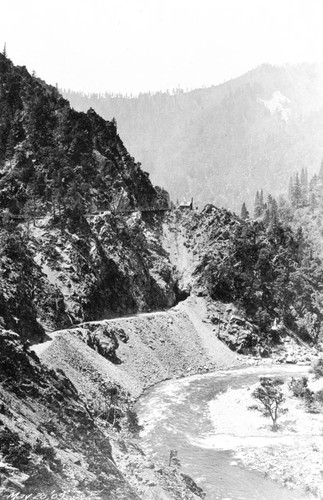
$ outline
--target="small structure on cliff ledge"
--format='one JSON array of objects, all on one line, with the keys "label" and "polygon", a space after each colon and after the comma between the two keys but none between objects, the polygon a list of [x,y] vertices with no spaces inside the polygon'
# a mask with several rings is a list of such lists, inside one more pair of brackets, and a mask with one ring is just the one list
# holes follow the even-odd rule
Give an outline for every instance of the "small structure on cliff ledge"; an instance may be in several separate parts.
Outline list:
[{"label": "small structure on cliff ledge", "polygon": [[191,198],[191,201],[189,203],[185,201],[180,203],[179,206],[180,209],[183,210],[193,210],[193,198]]}]

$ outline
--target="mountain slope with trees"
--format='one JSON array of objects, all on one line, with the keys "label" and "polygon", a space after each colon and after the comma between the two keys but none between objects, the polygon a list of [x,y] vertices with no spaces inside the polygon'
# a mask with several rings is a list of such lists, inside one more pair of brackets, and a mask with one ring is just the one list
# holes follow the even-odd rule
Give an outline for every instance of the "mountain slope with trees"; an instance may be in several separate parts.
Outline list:
[{"label": "mountain slope with trees", "polygon": [[323,74],[321,65],[304,65],[278,67],[263,65],[236,79],[217,86],[185,92],[178,90],[173,93],[142,94],[137,97],[128,97],[105,95],[83,95],[71,91],[63,93],[75,108],[84,111],[91,107],[107,119],[116,118],[118,127],[127,146],[150,173],[155,183],[166,187],[173,200],[193,197],[199,207],[209,203],[238,211],[243,201],[250,204],[257,189],[261,187],[276,197],[293,172],[306,166],[311,174],[323,155],[322,141],[323,123]]},{"label": "mountain slope with trees", "polygon": [[[245,336],[240,346],[242,350],[256,352],[259,345],[267,346],[270,350],[280,338],[279,329],[282,335],[297,334],[306,341],[316,343],[322,339],[322,329],[323,311],[322,304],[323,294],[322,275],[323,269],[321,259],[313,253],[312,244],[304,235],[302,230],[289,224],[278,216],[268,215],[269,219],[262,216],[254,220],[242,219],[227,211],[208,205],[203,210],[182,220],[183,231],[185,235],[184,243],[194,262],[191,271],[192,277],[191,282],[197,291],[208,294],[214,301],[238,306],[240,320],[244,324]],[[218,315],[213,321],[219,323],[223,308],[220,306]],[[271,207],[267,211],[271,214]]]},{"label": "mountain slope with trees", "polygon": [[[308,332],[315,342],[322,337],[322,327],[320,323],[322,292],[322,266],[323,248],[322,229],[323,191],[323,161],[318,173],[309,176],[307,168],[302,168],[300,172],[294,172],[285,188],[285,194],[281,194],[276,200],[270,193],[266,196],[262,189],[256,193],[253,209],[252,224],[257,225],[261,224],[271,236],[284,229],[285,235],[288,228],[289,237],[297,249],[296,256],[298,264],[296,268],[285,262],[284,269],[288,276],[287,280],[289,291],[285,289],[284,294],[286,298],[291,291],[294,296],[294,303],[293,312],[299,332]],[[241,217],[249,221],[249,213],[244,202],[241,211]],[[293,269],[290,275],[289,269]]]},{"label": "mountain slope with trees", "polygon": [[132,208],[140,206],[165,205],[165,193],[156,191],[151,184],[146,174],[128,153],[118,135],[115,122],[106,122],[91,109],[86,114],[74,111],[55,89],[29,74],[25,68],[15,67],[10,60],[1,54],[0,59],[0,121],[0,169],[1,209],[9,209],[12,214],[21,215],[32,212],[39,213],[50,206],[53,213],[57,212],[76,217],[91,209]]},{"label": "mountain slope with trees", "polygon": [[[103,247],[97,234],[91,230],[87,217],[104,210],[127,211],[145,207],[156,209],[168,207],[168,194],[160,188],[154,188],[147,175],[128,153],[118,135],[114,121],[106,122],[91,109],[86,114],[74,111],[55,89],[29,74],[25,67],[15,67],[8,58],[0,53],[0,153],[1,273],[4,278],[0,293],[1,312],[0,317],[2,326],[30,336],[41,336],[45,328],[60,328],[81,319],[93,319],[94,315],[103,315],[152,306],[159,298],[161,307],[170,303],[167,294],[172,282],[162,283],[161,291],[140,250],[145,243],[143,237],[136,238],[141,224],[129,223],[132,227],[128,228],[122,217],[110,225],[109,245],[119,239],[141,271],[131,280],[119,264],[123,254]],[[48,217],[52,235],[37,226],[44,217]],[[60,287],[56,278],[63,270],[70,278],[63,277]],[[69,249],[68,255],[58,255],[65,248]]]}]

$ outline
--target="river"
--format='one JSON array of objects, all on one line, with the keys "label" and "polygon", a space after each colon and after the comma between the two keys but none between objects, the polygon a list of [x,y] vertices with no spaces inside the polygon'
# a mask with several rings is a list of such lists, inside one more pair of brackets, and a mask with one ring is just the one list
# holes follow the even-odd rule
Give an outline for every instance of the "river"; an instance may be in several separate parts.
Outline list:
[{"label": "river", "polygon": [[[170,450],[177,450],[182,472],[190,475],[205,492],[207,500],[288,500],[309,499],[314,497],[301,491],[291,490],[280,486],[272,480],[244,467],[234,456],[234,440],[239,438],[241,446],[241,436],[235,436],[233,432],[226,436],[217,433],[214,423],[215,416],[210,409],[217,395],[231,388],[242,388],[256,383],[261,375],[276,376],[283,378],[307,374],[307,367],[284,367],[258,366],[219,372],[163,382],[145,392],[138,402],[136,408],[143,430],[140,437],[142,447],[157,459],[164,462],[168,461]],[[274,432],[272,438],[267,438],[274,440],[277,436]]]}]

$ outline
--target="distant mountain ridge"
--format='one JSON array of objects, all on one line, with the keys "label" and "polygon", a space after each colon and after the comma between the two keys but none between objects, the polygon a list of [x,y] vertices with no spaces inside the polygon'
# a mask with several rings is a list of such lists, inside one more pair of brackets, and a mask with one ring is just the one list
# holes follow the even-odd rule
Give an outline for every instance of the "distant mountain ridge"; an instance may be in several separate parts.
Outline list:
[{"label": "distant mountain ridge", "polygon": [[174,200],[193,197],[198,204],[212,203],[238,211],[243,201],[252,206],[255,191],[262,188],[276,196],[282,191],[292,173],[306,166],[311,174],[317,169],[323,154],[323,66],[306,64],[278,67],[265,64],[240,77],[220,85],[188,92],[147,94],[132,98],[93,95],[87,96],[72,92],[65,92],[65,96],[77,110],[85,110],[92,106],[99,114],[107,119],[115,117],[125,144],[135,157],[151,175],[153,182],[165,186]]}]

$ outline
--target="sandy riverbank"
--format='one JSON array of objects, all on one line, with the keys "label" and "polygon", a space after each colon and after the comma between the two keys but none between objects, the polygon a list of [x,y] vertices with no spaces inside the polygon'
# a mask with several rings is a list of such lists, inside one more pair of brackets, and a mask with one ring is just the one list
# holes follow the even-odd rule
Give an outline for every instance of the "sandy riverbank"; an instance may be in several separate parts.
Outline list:
[{"label": "sandy riverbank", "polygon": [[[215,431],[214,436],[210,441],[208,437],[208,446],[235,450],[236,458],[249,468],[256,470],[290,488],[298,487],[316,494],[319,498],[323,498],[323,413],[317,414],[308,414],[300,400],[291,396],[286,383],[284,387],[286,398],[284,406],[288,408],[288,412],[279,418],[279,429],[276,433],[271,430],[271,421],[260,413],[247,409],[256,402],[251,396],[254,387],[227,391],[211,402],[209,408]],[[314,390],[318,390],[317,383]]]}]

